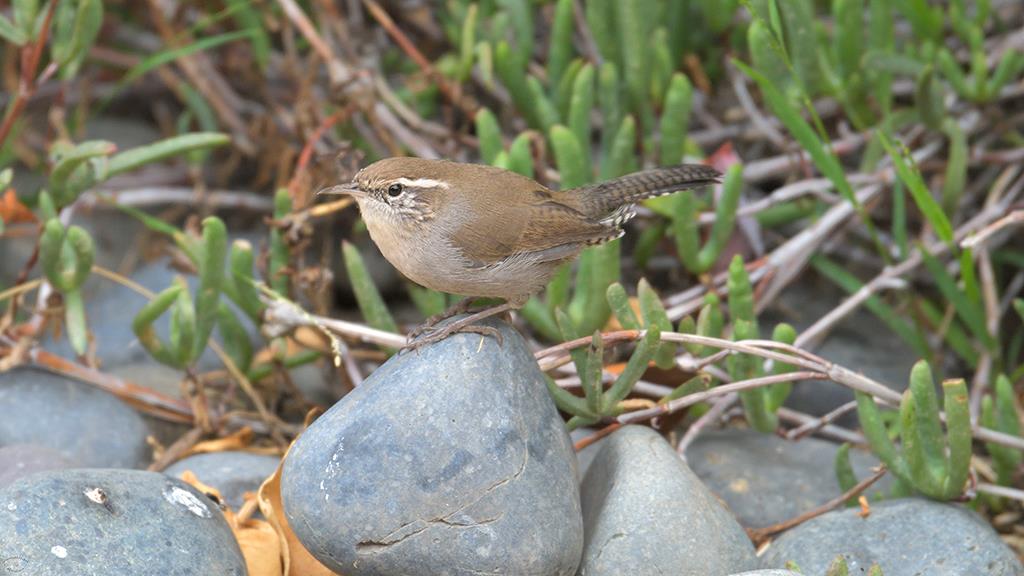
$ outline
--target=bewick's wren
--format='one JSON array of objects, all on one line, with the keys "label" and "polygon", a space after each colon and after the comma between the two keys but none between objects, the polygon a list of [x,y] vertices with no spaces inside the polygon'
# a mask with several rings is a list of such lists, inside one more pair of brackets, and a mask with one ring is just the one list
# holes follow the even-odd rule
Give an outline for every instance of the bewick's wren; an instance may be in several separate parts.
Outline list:
[{"label": "bewick's wren", "polygon": [[481,319],[520,307],[547,284],[559,266],[575,258],[584,248],[619,238],[624,232],[622,225],[635,215],[634,204],[648,198],[718,182],[720,173],[704,165],[685,165],[643,171],[593,185],[554,191],[527,177],[495,167],[438,160],[398,157],[378,161],[358,172],[350,184],[326,188],[320,193],[352,195],[356,200],[370,235],[388,261],[407,277],[428,288],[469,297],[500,297],[507,302],[462,318],[415,341],[414,346],[439,340],[459,330],[495,335],[494,329],[473,325]]}]

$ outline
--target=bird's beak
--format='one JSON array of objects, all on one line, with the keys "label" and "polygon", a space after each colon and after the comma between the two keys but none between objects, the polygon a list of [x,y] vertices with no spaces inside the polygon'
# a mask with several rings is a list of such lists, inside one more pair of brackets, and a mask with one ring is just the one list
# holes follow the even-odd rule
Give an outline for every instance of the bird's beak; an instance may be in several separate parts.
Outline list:
[{"label": "bird's beak", "polygon": [[357,198],[366,195],[363,191],[359,189],[356,183],[352,182],[347,184],[337,185],[321,189],[316,194],[317,196],[328,195],[349,195]]}]

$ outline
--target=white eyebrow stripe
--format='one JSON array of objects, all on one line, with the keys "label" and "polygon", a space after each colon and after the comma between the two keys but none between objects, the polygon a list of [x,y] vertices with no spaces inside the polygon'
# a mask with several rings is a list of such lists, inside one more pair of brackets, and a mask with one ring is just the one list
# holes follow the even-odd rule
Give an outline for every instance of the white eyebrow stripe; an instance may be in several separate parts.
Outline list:
[{"label": "white eyebrow stripe", "polygon": [[444,181],[426,178],[412,179],[401,177],[394,181],[405,186],[416,188],[439,188],[446,189],[450,188],[450,184]]}]

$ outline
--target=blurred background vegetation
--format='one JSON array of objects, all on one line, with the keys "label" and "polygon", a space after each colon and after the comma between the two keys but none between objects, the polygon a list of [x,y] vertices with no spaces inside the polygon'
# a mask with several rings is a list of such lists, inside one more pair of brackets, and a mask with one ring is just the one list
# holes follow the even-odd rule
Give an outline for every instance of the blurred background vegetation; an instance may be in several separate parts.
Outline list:
[{"label": "blurred background vegetation", "polygon": [[[407,155],[489,163],[534,177],[548,186],[571,187],[654,166],[704,160],[726,173],[714,191],[671,195],[645,202],[625,239],[589,249],[522,310],[520,327],[539,349],[577,340],[570,362],[549,362],[550,389],[571,426],[607,426],[659,416],[663,427],[723,413],[737,400],[749,425],[767,433],[808,421],[784,406],[794,380],[825,378],[859,389],[858,399],[839,406],[819,428],[844,412],[858,410],[863,432],[838,439],[866,441],[899,479],[896,490],[949,499],[990,494],[976,503],[1000,510],[1021,491],[1020,395],[1024,387],[1024,245],[1019,241],[1024,183],[1024,5],[1016,0],[393,0],[162,1],[16,0],[0,9],[4,117],[0,129],[2,242],[28,241],[33,247],[2,276],[4,367],[32,361],[57,369],[53,356],[24,356],[49,331],[69,340],[76,358],[68,372],[111,387],[91,350],[103,337],[92,333],[80,287],[93,274],[124,284],[128,279],[96,264],[96,243],[76,219],[89,211],[119,209],[152,230],[147,240],[183,274],[124,317],[154,360],[180,371],[191,392],[186,402],[149,395],[142,387],[118,394],[167,419],[198,424],[207,436],[247,422],[282,444],[292,437],[310,404],[289,386],[289,371],[313,363],[338,397],[401,345],[400,332],[449,305],[453,298],[411,285],[388,271],[348,202],[314,206],[313,194],[379,157]],[[812,351],[847,315],[865,308],[922,361],[888,396],[841,375],[781,361],[808,359],[787,346]],[[762,314],[797,284],[832,283],[851,297],[801,329],[768,323]],[[127,150],[88,126],[110,116],[148,125],[162,136]],[[224,368],[211,378],[197,364],[211,347]],[[721,342],[772,339],[727,356]],[[845,486],[857,482],[841,460],[836,469]],[[119,256],[144,246],[116,246]]]}]

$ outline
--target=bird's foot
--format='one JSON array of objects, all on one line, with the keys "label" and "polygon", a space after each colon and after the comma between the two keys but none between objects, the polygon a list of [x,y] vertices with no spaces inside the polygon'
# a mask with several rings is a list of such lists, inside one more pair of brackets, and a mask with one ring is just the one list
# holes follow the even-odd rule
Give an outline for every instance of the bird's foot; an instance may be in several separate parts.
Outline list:
[{"label": "bird's foot", "polygon": [[424,335],[421,329],[416,335],[410,334],[407,341],[406,350],[418,351],[421,347],[441,341],[454,334],[459,333],[474,333],[482,335],[484,337],[490,336],[497,340],[499,347],[503,345],[503,337],[498,329],[488,326],[484,326],[472,324],[463,324],[456,322],[444,327],[435,329]]},{"label": "bird's foot", "polygon": [[465,298],[451,306],[442,313],[433,315],[427,318],[424,322],[409,333],[407,338],[410,342],[417,339],[420,336],[429,331],[438,323],[452,317],[469,311],[472,307],[473,298]]}]

